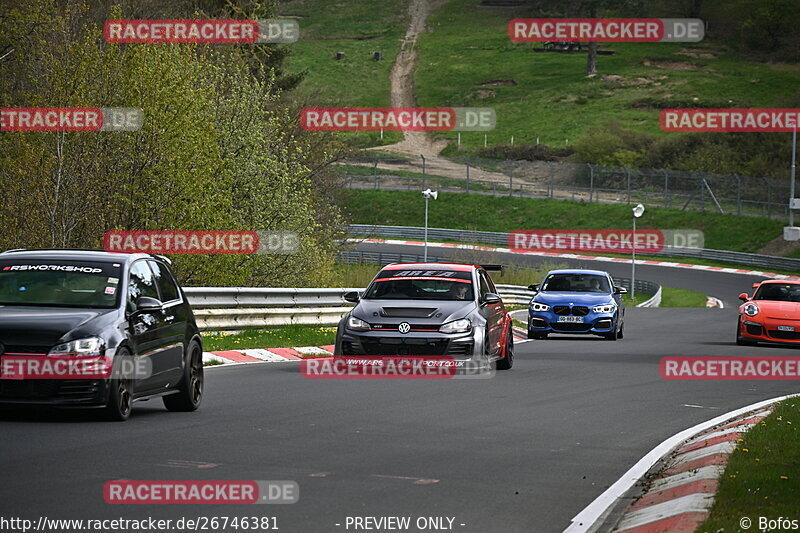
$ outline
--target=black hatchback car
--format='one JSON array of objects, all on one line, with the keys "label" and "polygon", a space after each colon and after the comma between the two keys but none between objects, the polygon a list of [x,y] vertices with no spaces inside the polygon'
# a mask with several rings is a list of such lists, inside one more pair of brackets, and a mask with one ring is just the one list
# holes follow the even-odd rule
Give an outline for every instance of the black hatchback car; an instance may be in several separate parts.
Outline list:
[{"label": "black hatchback car", "polygon": [[170,270],[167,259],[143,254],[117,254],[95,251],[63,250],[14,251],[0,253],[0,404],[39,404],[70,407],[103,407],[111,419],[127,420],[134,402],[161,397],[167,409],[173,411],[193,411],[200,406],[203,390],[202,343],[196,322],[186,297]]}]

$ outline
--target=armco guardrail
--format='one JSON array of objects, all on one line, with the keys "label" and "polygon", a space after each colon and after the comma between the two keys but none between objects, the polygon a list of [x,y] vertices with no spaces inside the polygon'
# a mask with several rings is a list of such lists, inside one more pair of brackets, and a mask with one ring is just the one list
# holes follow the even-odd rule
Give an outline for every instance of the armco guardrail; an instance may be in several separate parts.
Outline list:
[{"label": "armco guardrail", "polygon": [[[352,306],[342,298],[345,292],[365,290],[357,288],[304,288],[186,287],[185,291],[201,330],[221,330],[248,327],[262,327],[297,324],[335,326]],[[497,289],[506,304],[527,305],[534,294],[525,287],[512,285],[498,284]],[[660,287],[652,282],[637,279],[636,288],[641,293],[660,297]],[[630,289],[630,280],[625,278],[614,278],[615,284]],[[658,306],[653,297],[648,306]]]},{"label": "armco guardrail", "polygon": [[[800,259],[700,248],[681,248],[668,246],[660,253],[647,255],[656,255],[682,257],[707,260],[721,261],[768,269],[791,270],[800,270]],[[508,247],[508,233],[438,228],[428,228],[428,239],[432,241],[443,240],[474,243],[490,244],[502,247]],[[424,239],[424,227],[365,225],[359,225],[355,224],[347,226],[347,231],[350,236],[420,240]]]}]

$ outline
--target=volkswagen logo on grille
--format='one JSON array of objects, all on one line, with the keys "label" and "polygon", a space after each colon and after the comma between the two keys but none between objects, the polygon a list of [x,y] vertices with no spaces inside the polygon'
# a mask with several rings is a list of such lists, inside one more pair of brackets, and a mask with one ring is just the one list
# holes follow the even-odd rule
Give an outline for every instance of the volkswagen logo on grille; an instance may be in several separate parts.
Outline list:
[{"label": "volkswagen logo on grille", "polygon": [[406,322],[403,322],[398,325],[398,330],[401,334],[405,334],[409,332],[411,328],[410,324]]}]

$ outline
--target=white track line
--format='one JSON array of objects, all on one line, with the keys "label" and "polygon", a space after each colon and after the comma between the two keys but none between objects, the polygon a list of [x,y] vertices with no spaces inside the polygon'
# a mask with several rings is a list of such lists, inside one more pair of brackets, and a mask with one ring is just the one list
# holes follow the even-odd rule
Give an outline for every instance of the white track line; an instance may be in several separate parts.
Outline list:
[{"label": "white track line", "polygon": [[565,529],[563,533],[580,533],[592,531],[596,523],[605,518],[607,514],[622,496],[626,493],[664,456],[686,440],[691,438],[706,430],[747,413],[789,398],[800,396],[800,392],[758,402],[724,414],[680,432],[665,440],[654,448],[627,471],[613,484],[573,518],[571,524]]}]

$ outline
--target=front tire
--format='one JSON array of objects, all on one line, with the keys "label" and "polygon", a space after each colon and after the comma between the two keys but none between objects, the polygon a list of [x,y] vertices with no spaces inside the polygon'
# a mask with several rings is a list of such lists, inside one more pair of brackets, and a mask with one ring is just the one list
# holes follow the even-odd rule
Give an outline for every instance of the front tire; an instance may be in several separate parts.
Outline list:
[{"label": "front tire", "polygon": [[196,341],[192,341],[189,346],[187,361],[184,371],[184,375],[178,389],[178,393],[163,397],[163,402],[168,411],[183,412],[195,411],[199,407],[202,400],[204,381],[202,354],[200,346]]},{"label": "front tire", "polygon": [[496,370],[507,370],[512,368],[513,364],[513,352],[514,348],[513,337],[513,332],[512,328],[509,328],[506,345],[504,349],[504,358],[496,360]]},{"label": "front tire", "polygon": [[741,320],[737,321],[736,344],[742,346],[755,346],[757,342],[748,340],[740,334],[741,328]]},{"label": "front tire", "polygon": [[[118,379],[114,378],[109,381],[110,390],[108,403],[105,408],[105,414],[108,419],[112,421],[126,421],[129,417],[132,411],[133,395],[133,386],[131,380],[127,379]],[[117,353],[117,357],[126,357],[130,355],[126,349],[122,348]]]}]

